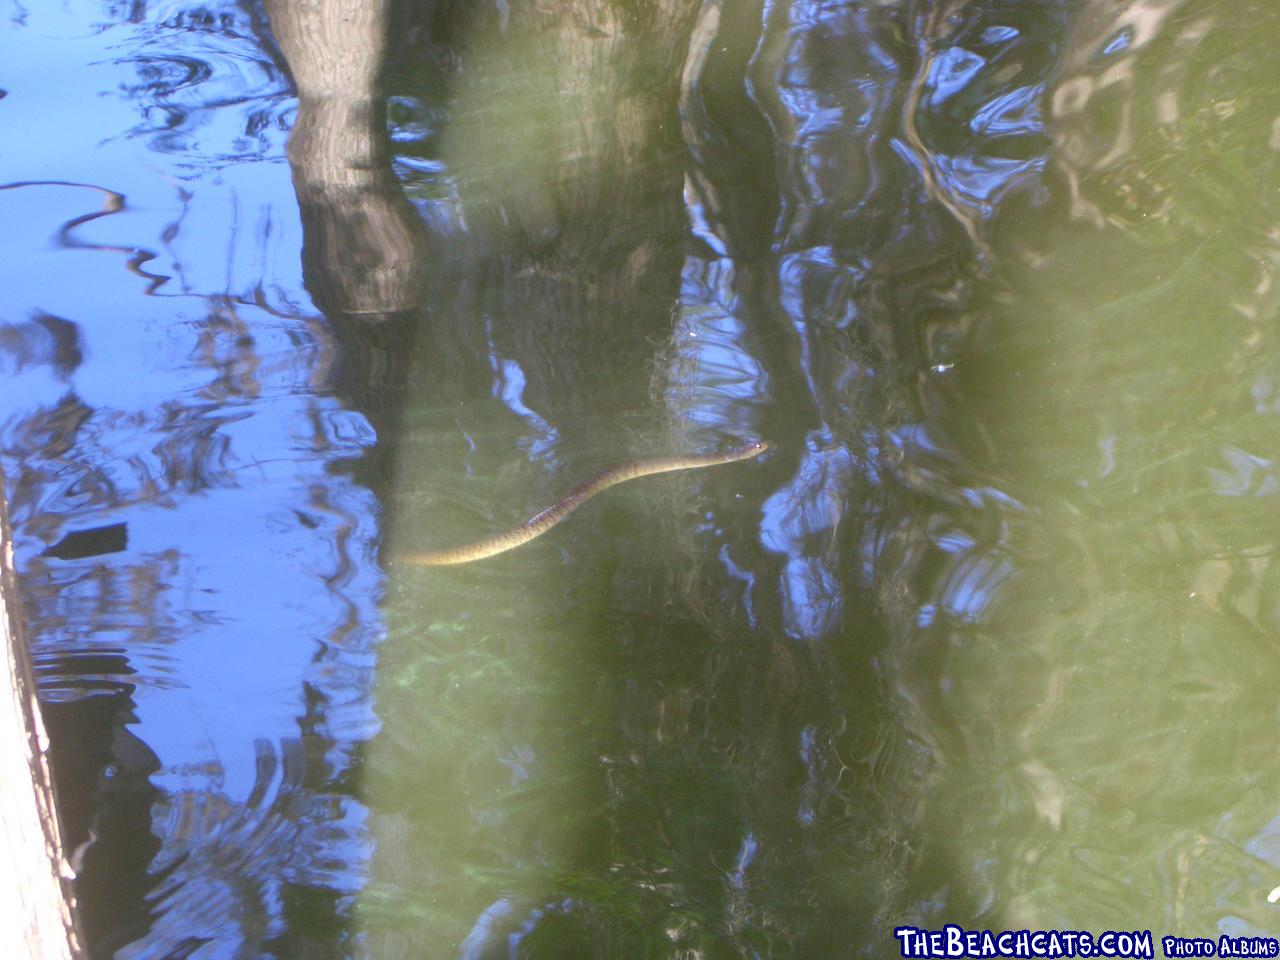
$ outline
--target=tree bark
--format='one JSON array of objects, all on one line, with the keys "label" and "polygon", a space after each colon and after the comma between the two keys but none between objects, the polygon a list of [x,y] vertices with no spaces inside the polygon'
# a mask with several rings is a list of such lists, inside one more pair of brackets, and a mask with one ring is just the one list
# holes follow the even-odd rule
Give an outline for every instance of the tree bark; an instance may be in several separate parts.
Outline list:
[{"label": "tree bark", "polygon": [[8,958],[77,958],[83,955],[70,884],[73,875],[64,857],[49,764],[46,753],[48,742],[41,719],[27,643],[22,624],[2,475],[0,472],[0,640],[4,641],[0,662],[0,852],[9,881],[0,899],[0,956]]},{"label": "tree bark", "polygon": [[417,308],[425,296],[426,229],[392,168],[387,132],[386,107],[379,82],[386,55],[387,0],[266,0],[271,27],[296,85],[299,112],[287,148],[302,220],[304,282],[317,307],[329,315],[379,316]]}]

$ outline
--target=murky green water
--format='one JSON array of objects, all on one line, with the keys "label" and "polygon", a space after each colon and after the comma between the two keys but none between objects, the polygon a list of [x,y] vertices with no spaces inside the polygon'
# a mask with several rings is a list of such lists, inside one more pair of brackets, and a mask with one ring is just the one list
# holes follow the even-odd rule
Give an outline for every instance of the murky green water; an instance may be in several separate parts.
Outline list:
[{"label": "murky green water", "polygon": [[[0,115],[31,139],[0,154],[0,205],[24,230],[5,238],[0,367],[13,386],[0,410],[0,437],[42,679],[95,955],[461,957],[897,957],[896,925],[1273,936],[1280,928],[1280,777],[1272,761],[1279,710],[1280,176],[1280,9],[1258,2],[697,3],[305,7],[271,0],[259,7],[13,9],[3,42],[19,64]],[[635,457],[714,451],[747,436],[770,441],[766,457],[618,487],[525,548],[468,567],[416,568],[392,563],[395,551],[462,544],[518,523],[597,470]],[[41,553],[69,530],[126,522],[128,550],[68,558]],[[56,61],[63,85],[36,81]]]},{"label": "murky green water", "polygon": [[[1280,930],[1268,893],[1277,883],[1275,726],[1278,396],[1275,293],[1274,77],[1258,43],[1274,20],[1261,6],[1243,18],[1213,5],[1165,4],[1129,8],[986,5],[910,18],[893,6],[830,15],[846,29],[808,30],[794,7],[769,18],[750,73],[777,84],[759,103],[781,138],[768,158],[716,124],[710,146],[784,180],[774,249],[733,248],[735,218],[763,220],[763,210],[714,211],[727,257],[679,233],[685,277],[672,330],[606,402],[621,416],[652,403],[665,444],[696,447],[706,410],[721,404],[779,448],[767,461],[621,494],[542,542],[480,568],[394,573],[377,695],[385,733],[369,751],[375,861],[359,915],[381,950],[399,957],[447,941],[465,956],[510,937],[525,955],[891,955],[894,923],[1244,935]],[[556,450],[626,453],[642,443],[579,441],[602,428],[543,377],[545,423],[480,404],[418,406],[425,431],[398,470],[395,543],[453,543],[514,522],[558,494],[543,469],[493,452],[556,438]],[[869,68],[876,44],[907,23],[941,51],[892,84]],[[500,106],[460,134],[481,138],[458,149],[516,157]],[[683,344],[710,315],[753,320],[704,351]],[[850,107],[885,95],[879,138],[858,133]],[[725,107],[710,84],[683,93],[686,116]],[[614,274],[574,266],[560,285],[579,290]],[[748,52],[710,44],[708,79]],[[529,321],[509,309],[489,319],[497,342]],[[718,193],[685,186],[695,228]],[[914,124],[902,129],[892,97],[921,98]],[[551,474],[565,483],[599,465],[587,457]],[[479,202],[505,203],[500,188],[482,185]]]}]

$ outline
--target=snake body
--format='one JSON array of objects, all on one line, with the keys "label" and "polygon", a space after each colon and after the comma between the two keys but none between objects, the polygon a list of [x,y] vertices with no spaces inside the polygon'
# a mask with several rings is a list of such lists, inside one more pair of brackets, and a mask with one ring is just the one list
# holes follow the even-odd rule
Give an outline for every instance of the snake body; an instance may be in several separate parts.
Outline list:
[{"label": "snake body", "polygon": [[711,466],[753,458],[769,448],[766,441],[754,441],[714,454],[634,460],[606,470],[575,486],[564,496],[523,523],[507,531],[461,546],[447,549],[403,552],[392,556],[396,562],[413,565],[436,566],[461,564],[483,559],[511,550],[536,538],[557,525],[579,506],[606,489],[639,477]]}]

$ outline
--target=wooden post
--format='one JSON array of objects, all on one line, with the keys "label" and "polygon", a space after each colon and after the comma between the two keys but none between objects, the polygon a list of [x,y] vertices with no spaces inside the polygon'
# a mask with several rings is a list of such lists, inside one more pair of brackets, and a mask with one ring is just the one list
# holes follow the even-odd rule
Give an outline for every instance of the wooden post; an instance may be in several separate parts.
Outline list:
[{"label": "wooden post", "polygon": [[0,471],[0,647],[0,784],[0,871],[5,879],[0,882],[0,957],[63,960],[82,957],[82,939],[77,928],[70,885],[72,874],[64,856],[46,748],[48,744],[37,702],[35,683],[21,616],[2,474]]}]

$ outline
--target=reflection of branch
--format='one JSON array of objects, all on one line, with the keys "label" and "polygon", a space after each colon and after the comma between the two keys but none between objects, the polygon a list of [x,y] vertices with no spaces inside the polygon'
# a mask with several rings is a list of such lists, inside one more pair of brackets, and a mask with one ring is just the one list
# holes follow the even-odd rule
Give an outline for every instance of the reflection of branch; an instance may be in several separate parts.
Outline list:
[{"label": "reflection of branch", "polygon": [[[1107,0],[1088,0],[1074,18],[1068,41],[1059,57],[1058,78],[1051,91],[1050,110],[1054,162],[1069,188],[1072,215],[1100,227],[1114,215],[1105,212],[1102,205],[1084,194],[1090,177],[1119,166],[1130,158],[1134,144],[1134,105],[1145,101],[1134,94],[1136,53],[1161,34],[1165,22],[1175,15],[1185,0],[1139,0],[1121,7]],[[1125,55],[1100,62],[1100,53],[1114,37],[1127,37]],[[1109,115],[1113,104],[1117,113],[1108,130],[1098,129],[1098,118]],[[1151,101],[1165,111],[1175,104],[1163,94]],[[1180,42],[1189,36],[1194,42],[1201,35],[1197,27],[1177,38]],[[1099,111],[1095,99],[1105,93],[1108,106]]]},{"label": "reflection of branch", "polygon": [[129,255],[126,266],[131,272],[149,281],[146,295],[153,295],[156,289],[171,278],[167,275],[153,274],[142,269],[142,265],[156,258],[158,254],[146,248],[95,243],[79,240],[71,234],[74,229],[93,220],[122,211],[125,207],[125,198],[123,194],[98,185],[70,181],[49,180],[45,181],[23,181],[0,185],[0,190],[4,190],[36,186],[60,186],[96,190],[106,197],[103,210],[76,217],[64,223],[58,233],[59,242],[64,248],[112,251]]},{"label": "reflection of branch", "polygon": [[919,46],[918,67],[909,85],[902,112],[902,132],[905,143],[917,158],[916,168],[920,174],[925,192],[951,214],[962,226],[984,263],[990,263],[990,247],[980,235],[972,211],[956,201],[949,191],[940,183],[931,152],[922,140],[916,125],[915,118],[930,70],[934,62],[930,52],[940,24],[951,11],[946,3],[933,6]]}]

